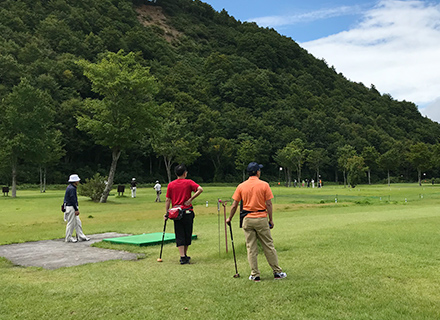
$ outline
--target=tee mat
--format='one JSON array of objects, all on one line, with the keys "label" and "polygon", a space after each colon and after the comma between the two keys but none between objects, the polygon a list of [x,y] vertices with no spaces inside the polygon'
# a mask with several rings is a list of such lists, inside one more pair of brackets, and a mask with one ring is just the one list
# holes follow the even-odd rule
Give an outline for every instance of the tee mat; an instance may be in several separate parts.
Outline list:
[{"label": "tee mat", "polygon": [[[163,232],[154,233],[135,235],[127,236],[112,238],[103,239],[103,241],[109,242],[117,244],[130,244],[140,246],[147,246],[161,244],[162,240]],[[165,233],[164,239],[164,243],[175,242],[175,233]],[[197,235],[192,234],[192,240],[197,239]]]}]

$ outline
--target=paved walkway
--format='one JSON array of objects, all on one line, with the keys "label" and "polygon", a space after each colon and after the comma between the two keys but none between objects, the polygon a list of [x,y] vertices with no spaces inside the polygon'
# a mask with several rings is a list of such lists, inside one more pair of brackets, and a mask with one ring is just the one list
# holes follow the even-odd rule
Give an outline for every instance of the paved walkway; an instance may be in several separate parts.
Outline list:
[{"label": "paved walkway", "polygon": [[31,266],[40,267],[47,269],[57,269],[63,267],[68,267],[97,262],[112,260],[137,260],[137,255],[129,252],[114,250],[90,247],[91,244],[102,241],[102,239],[126,236],[130,234],[121,234],[113,232],[106,233],[87,235],[92,240],[83,242],[69,243],[65,243],[63,239],[41,241],[7,245],[0,246],[0,256],[10,260],[13,264],[27,267]]}]

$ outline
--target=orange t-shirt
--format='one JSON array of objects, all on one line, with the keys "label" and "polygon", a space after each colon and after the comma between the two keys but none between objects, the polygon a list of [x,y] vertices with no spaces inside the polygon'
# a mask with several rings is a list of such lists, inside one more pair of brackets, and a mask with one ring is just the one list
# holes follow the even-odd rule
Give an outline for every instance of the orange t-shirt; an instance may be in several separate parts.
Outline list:
[{"label": "orange t-shirt", "polygon": [[249,179],[239,185],[233,195],[232,199],[238,202],[243,200],[243,210],[251,212],[245,217],[254,218],[262,218],[267,217],[267,211],[261,212],[256,212],[259,210],[266,210],[266,201],[272,199],[273,195],[269,185],[267,182],[261,180],[256,176],[250,176]]}]

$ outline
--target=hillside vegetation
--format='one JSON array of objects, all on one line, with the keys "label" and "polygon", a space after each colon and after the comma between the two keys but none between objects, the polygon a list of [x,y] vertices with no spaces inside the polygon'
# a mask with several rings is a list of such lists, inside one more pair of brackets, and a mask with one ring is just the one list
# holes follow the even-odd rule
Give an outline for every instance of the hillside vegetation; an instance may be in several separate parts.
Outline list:
[{"label": "hillside vegetation", "polygon": [[[158,108],[155,116],[162,120],[150,128],[150,133],[138,137],[136,146],[122,150],[115,179],[119,183],[128,182],[133,175],[145,183],[155,179],[168,180],[165,164],[188,163],[192,177],[202,182],[236,182],[241,180],[244,165],[252,159],[264,164],[266,179],[322,178],[327,181],[343,181],[347,173],[352,183],[367,182],[367,171],[375,182],[393,175],[407,180],[439,174],[435,161],[440,134],[440,125],[421,115],[414,103],[394,100],[389,94],[381,94],[375,87],[349,81],[322,60],[316,59],[291,39],[280,35],[273,29],[260,28],[256,24],[238,21],[225,11],[217,12],[201,1],[183,0],[132,1],[128,0],[55,0],[51,1],[21,0],[1,0],[0,5],[0,127],[2,131],[2,157],[0,183],[10,184],[11,164],[15,160],[19,182],[38,182],[38,168],[48,168],[47,177],[49,183],[62,183],[72,171],[89,178],[97,172],[107,175],[111,160],[111,150],[77,127],[78,118],[89,112],[84,103],[86,99],[103,99],[102,95],[94,91],[79,59],[99,64],[108,52],[124,54],[134,51],[138,65],[149,68],[157,83],[154,101]],[[41,117],[33,115],[32,103],[22,110],[31,101],[44,101],[43,105],[51,108],[50,115],[38,128],[25,122],[27,116],[35,125]],[[26,139],[16,139],[22,132],[10,133],[18,127],[28,127],[35,132],[44,131],[38,143],[26,147]],[[15,125],[18,115],[23,115],[21,125]],[[414,157],[421,153],[425,157],[421,160]],[[358,177],[354,174],[356,170],[364,172]]]}]

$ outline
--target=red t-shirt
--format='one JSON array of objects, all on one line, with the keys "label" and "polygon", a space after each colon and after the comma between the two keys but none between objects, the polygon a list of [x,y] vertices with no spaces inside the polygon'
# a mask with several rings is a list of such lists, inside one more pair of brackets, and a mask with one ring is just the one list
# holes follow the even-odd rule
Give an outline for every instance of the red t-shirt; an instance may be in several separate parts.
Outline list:
[{"label": "red t-shirt", "polygon": [[192,192],[196,192],[199,185],[190,179],[177,179],[168,184],[167,190],[166,197],[171,199],[172,206],[180,205],[184,209],[188,208],[188,206],[184,206],[184,202],[188,200],[191,196]]}]

